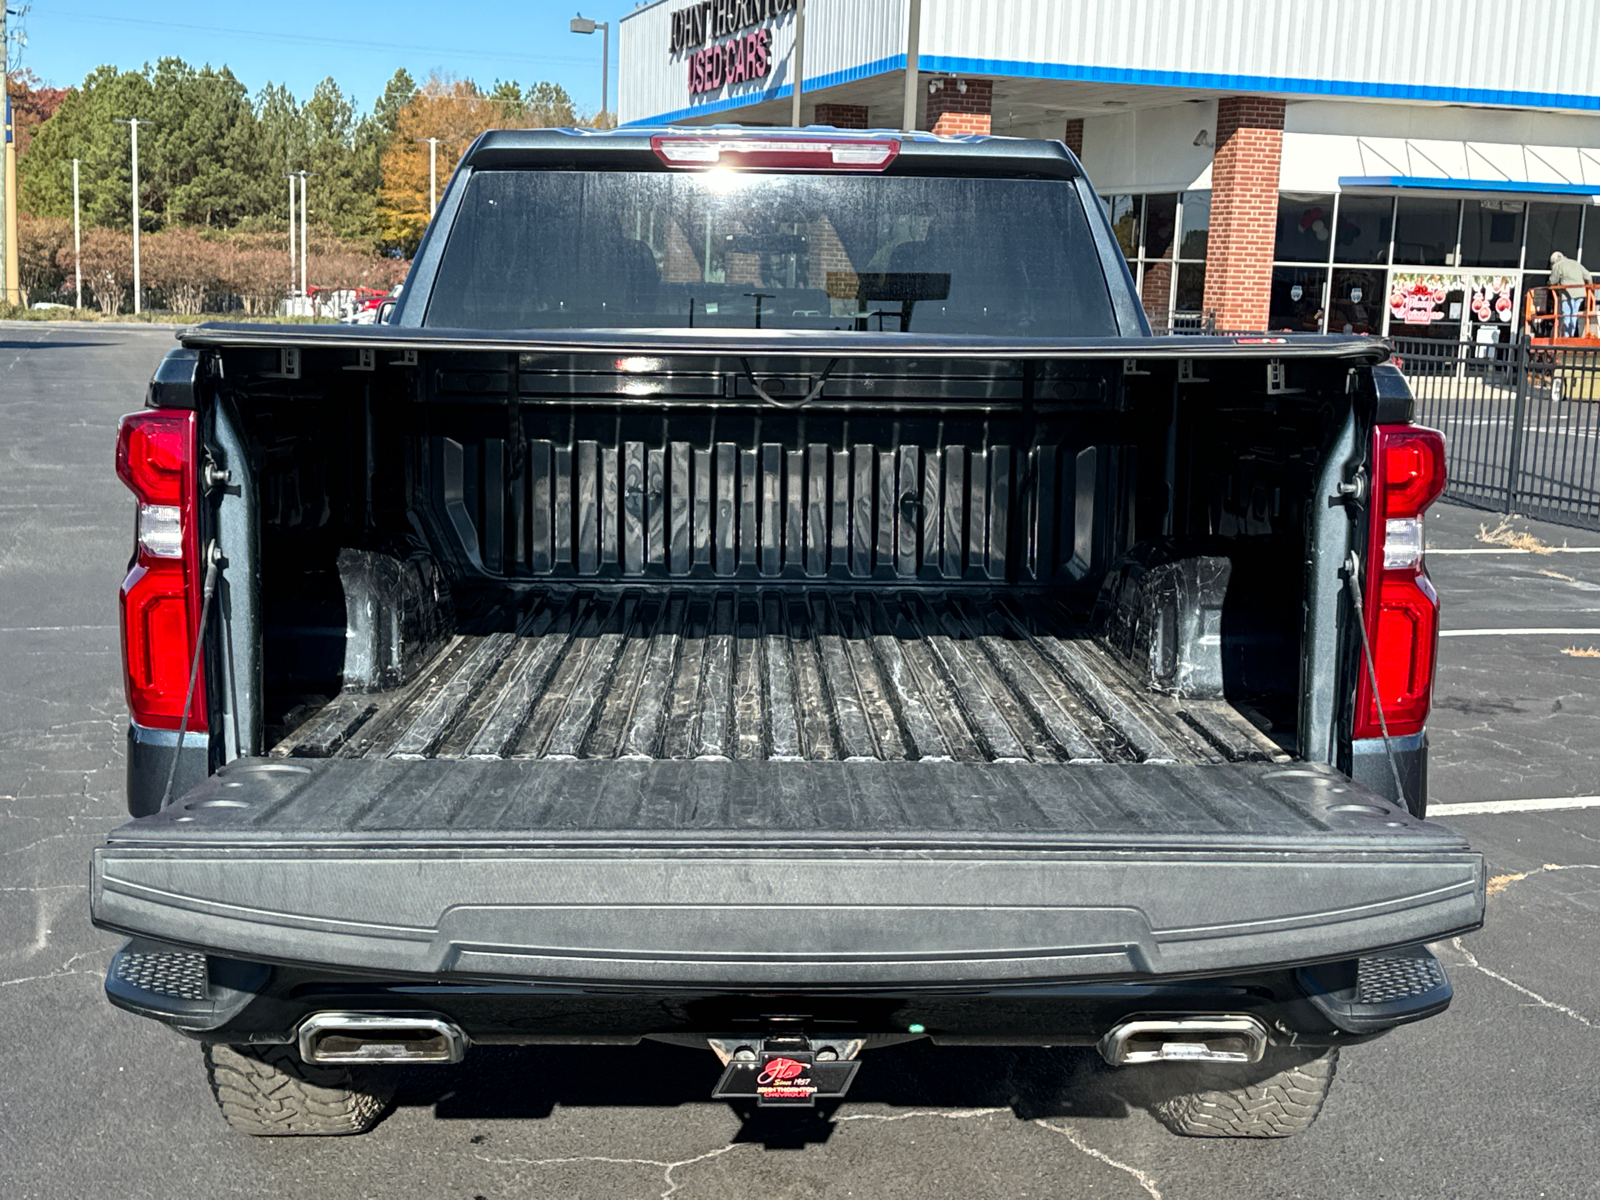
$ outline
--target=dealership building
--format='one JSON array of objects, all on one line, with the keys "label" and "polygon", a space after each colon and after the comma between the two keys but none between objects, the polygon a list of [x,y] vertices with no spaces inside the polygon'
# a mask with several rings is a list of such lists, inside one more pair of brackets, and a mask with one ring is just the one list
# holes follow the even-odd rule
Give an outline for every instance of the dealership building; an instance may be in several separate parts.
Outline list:
[{"label": "dealership building", "polygon": [[[1595,0],[1353,0],[1298,6],[1275,0],[920,0],[804,0],[801,123],[856,129],[908,127],[942,136],[982,134],[1061,139],[1078,154],[1104,200],[1155,326],[1350,331],[1483,342],[1509,339],[1523,328],[1523,296],[1545,279],[1554,250],[1600,272],[1600,4]],[[620,123],[789,125],[800,9],[795,0],[654,0],[621,20]],[[907,61],[918,73],[908,93]]]}]

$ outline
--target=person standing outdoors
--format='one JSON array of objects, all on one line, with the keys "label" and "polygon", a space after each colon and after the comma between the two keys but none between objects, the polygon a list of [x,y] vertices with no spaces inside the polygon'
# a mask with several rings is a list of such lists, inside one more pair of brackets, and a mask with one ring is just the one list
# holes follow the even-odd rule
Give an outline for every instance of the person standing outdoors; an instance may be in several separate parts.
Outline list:
[{"label": "person standing outdoors", "polygon": [[1550,255],[1551,271],[1548,284],[1559,298],[1559,310],[1562,316],[1563,336],[1578,337],[1581,324],[1580,314],[1585,307],[1586,290],[1575,290],[1593,282],[1593,274],[1579,262],[1568,258],[1559,250]]}]

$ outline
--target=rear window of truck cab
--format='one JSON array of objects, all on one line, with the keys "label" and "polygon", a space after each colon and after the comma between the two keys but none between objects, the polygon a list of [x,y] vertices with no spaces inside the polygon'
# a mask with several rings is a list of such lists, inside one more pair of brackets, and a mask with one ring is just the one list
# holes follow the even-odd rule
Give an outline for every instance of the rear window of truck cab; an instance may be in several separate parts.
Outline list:
[{"label": "rear window of truck cab", "polygon": [[717,170],[694,173],[479,169],[470,176],[447,240],[424,320],[428,327],[486,329],[617,328],[769,328],[1037,337],[1114,336],[1117,332],[1107,286],[1078,191],[1071,182],[1033,179],[862,175],[792,175]]}]

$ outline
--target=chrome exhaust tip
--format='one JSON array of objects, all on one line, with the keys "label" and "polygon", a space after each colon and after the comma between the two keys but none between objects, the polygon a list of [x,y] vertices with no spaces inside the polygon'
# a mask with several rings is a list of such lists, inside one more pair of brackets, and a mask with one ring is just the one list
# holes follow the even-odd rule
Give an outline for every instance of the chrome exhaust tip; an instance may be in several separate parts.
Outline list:
[{"label": "chrome exhaust tip", "polygon": [[1267,1030],[1256,1018],[1242,1015],[1220,1015],[1159,1019],[1138,1019],[1122,1022],[1103,1037],[1097,1047],[1103,1058],[1114,1067],[1153,1062],[1249,1063],[1261,1061],[1267,1045]]},{"label": "chrome exhaust tip", "polygon": [[365,1014],[330,1012],[315,1014],[301,1022],[297,1037],[300,1056],[305,1063],[324,1065],[343,1065],[457,1063],[463,1059],[468,1040],[459,1027],[441,1018],[424,1015],[398,1014]]}]

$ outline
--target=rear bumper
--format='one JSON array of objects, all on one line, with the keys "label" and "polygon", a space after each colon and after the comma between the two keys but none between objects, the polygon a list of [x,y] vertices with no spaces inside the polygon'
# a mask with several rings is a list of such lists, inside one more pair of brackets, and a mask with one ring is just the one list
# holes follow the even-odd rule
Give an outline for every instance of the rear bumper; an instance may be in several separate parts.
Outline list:
[{"label": "rear bumper", "polygon": [[326,1014],[375,1014],[391,1020],[424,1018],[448,1024],[472,1044],[634,1044],[647,1037],[695,1045],[710,1037],[745,1038],[795,1032],[883,1045],[923,1035],[949,1045],[1092,1045],[1124,1021],[1227,1013],[1252,1017],[1279,1039],[1329,1045],[1359,1040],[1444,1011],[1452,993],[1444,971],[1424,947],[1410,947],[1298,970],[1124,982],[1084,982],[1002,988],[964,987],[837,991],[795,990],[751,992],[700,989],[648,990],[505,981],[489,983],[388,976],[382,978],[295,967],[267,967],[133,939],[114,956],[105,985],[112,1004],[208,1041],[292,1043],[308,1021]]}]

